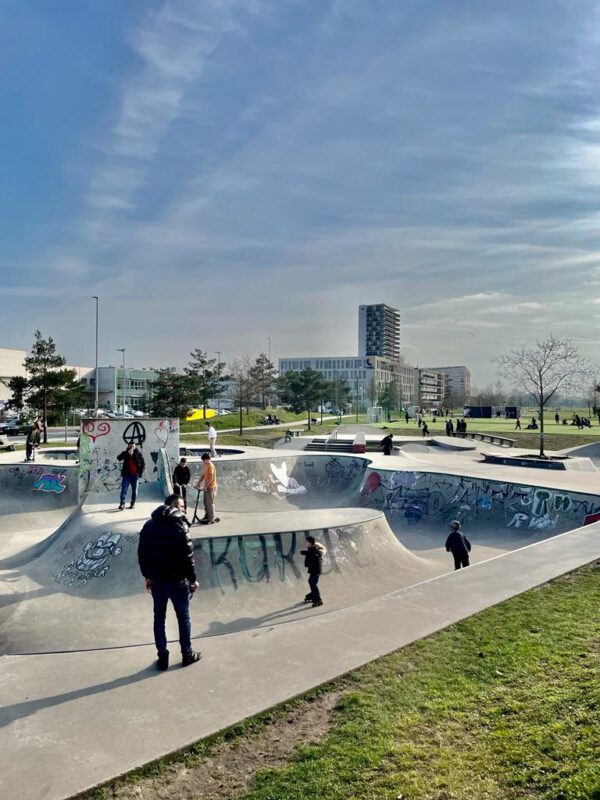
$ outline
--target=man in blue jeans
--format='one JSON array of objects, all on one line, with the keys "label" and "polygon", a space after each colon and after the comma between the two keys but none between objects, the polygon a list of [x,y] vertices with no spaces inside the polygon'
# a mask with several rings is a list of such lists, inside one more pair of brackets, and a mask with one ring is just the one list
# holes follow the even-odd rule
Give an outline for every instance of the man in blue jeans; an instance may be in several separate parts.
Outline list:
[{"label": "man in blue jeans", "polygon": [[140,534],[138,549],[138,558],[140,569],[146,580],[146,590],[152,593],[154,608],[154,636],[158,657],[157,666],[159,670],[166,670],[170,662],[165,627],[167,606],[170,599],[177,616],[183,667],[198,662],[201,654],[193,651],[191,643],[191,625],[189,613],[189,600],[198,587],[194,563],[193,544],[189,534],[189,524],[183,512],[183,498],[178,495],[171,495],[152,513],[151,518],[144,526]]},{"label": "man in blue jeans", "polygon": [[142,476],[145,468],[145,462],[141,452],[137,450],[136,445],[130,442],[126,450],[122,452],[117,456],[117,460],[122,462],[121,479],[121,488],[119,510],[124,510],[128,488],[131,486],[131,499],[130,508],[133,509],[137,498],[137,489],[139,480]]}]

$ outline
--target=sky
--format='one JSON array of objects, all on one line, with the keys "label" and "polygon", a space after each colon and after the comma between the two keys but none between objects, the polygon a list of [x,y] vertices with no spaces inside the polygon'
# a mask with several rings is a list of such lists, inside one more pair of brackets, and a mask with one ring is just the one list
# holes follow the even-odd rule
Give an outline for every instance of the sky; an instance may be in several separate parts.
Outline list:
[{"label": "sky", "polygon": [[123,346],[130,367],[184,366],[195,347],[228,359],[270,351],[273,357],[357,354],[358,304],[385,302],[401,311],[401,346],[406,362],[421,366],[467,364],[478,387],[495,379],[494,356],[552,334],[573,338],[584,354],[594,359],[600,342],[600,3],[587,0],[467,0],[90,0],[5,0],[0,6],[0,347],[30,348],[36,328],[51,336],[70,364],[94,365],[95,295],[100,297],[100,364],[119,364]]}]

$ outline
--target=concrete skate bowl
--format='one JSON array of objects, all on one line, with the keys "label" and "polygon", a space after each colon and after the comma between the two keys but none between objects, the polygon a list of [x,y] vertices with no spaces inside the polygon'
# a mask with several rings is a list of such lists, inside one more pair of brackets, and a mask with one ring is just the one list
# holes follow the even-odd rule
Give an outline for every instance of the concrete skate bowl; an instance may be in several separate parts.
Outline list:
[{"label": "concrete skate bowl", "polygon": [[78,477],[76,467],[52,467],[47,465],[22,463],[0,465],[0,561],[28,548],[43,540],[59,527],[75,509],[78,501]]},{"label": "concrete skate bowl", "polygon": [[[597,497],[428,472],[372,469],[367,458],[313,454],[219,461],[218,525],[193,527],[200,589],[191,605],[193,632],[197,638],[292,622],[314,614],[335,611],[449,571],[452,562],[443,549],[448,519],[461,518],[473,544],[473,564],[580,525],[600,510]],[[141,516],[137,521],[115,513],[116,494],[90,496],[80,511],[36,559],[1,574],[0,652],[13,654],[67,651],[134,646],[151,642],[152,609],[139,574],[136,557],[138,532],[144,519],[163,498],[157,485],[145,485]],[[313,533],[328,549],[321,583],[325,606],[315,611],[301,603],[306,590],[306,573],[300,552],[307,534]],[[169,619],[168,638],[177,639],[174,619]]]}]

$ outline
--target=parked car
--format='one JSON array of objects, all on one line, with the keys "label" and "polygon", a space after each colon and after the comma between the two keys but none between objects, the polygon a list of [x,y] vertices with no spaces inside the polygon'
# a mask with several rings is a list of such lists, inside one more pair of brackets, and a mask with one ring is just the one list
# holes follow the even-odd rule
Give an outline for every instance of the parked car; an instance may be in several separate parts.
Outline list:
[{"label": "parked car", "polygon": [[16,419],[10,419],[0,423],[0,433],[10,436],[22,435],[26,435],[33,424],[27,422],[23,423]]}]

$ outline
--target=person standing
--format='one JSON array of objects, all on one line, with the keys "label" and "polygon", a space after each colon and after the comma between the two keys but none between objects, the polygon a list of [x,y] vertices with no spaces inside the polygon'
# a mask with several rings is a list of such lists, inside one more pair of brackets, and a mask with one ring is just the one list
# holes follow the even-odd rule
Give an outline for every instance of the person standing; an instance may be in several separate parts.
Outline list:
[{"label": "person standing", "polygon": [[555,424],[559,424],[560,422],[560,417],[558,412],[556,412],[555,415],[554,420],[555,418]]},{"label": "person standing", "polygon": [[515,430],[521,430],[521,424],[520,417],[517,416],[516,419]]},{"label": "person standing", "polygon": [[387,456],[391,455],[393,450],[393,434],[389,433],[381,440],[380,445],[383,450],[383,454]]},{"label": "person standing", "polygon": [[405,411],[405,421],[408,426],[409,420],[409,415],[408,411]]},{"label": "person standing", "polygon": [[445,543],[446,551],[452,553],[454,560],[455,570],[461,569],[461,567],[467,567],[470,565],[469,556],[471,549],[471,545],[468,539],[460,530],[461,526],[460,521],[456,520],[450,524],[450,533]]},{"label": "person standing", "polygon": [[324,605],[318,587],[319,578],[322,572],[322,563],[323,557],[326,553],[326,549],[321,543],[317,542],[314,536],[306,536],[306,549],[301,551],[300,554],[305,556],[305,567],[307,568],[309,577],[308,580],[310,590],[304,599],[305,603],[312,603],[312,608]]},{"label": "person standing", "polygon": [[423,437],[425,437],[429,436],[429,431],[427,423],[424,420],[422,428],[422,433]]},{"label": "person standing", "polygon": [[198,487],[203,493],[203,498],[205,513],[204,518],[200,520],[200,524],[212,524],[219,519],[215,517],[215,501],[217,490],[217,481],[216,470],[209,453],[203,453],[201,458],[203,462],[203,475]]},{"label": "person standing", "polygon": [[131,486],[131,497],[130,508],[133,509],[137,498],[137,491],[139,480],[142,476],[145,468],[145,462],[143,456],[134,443],[130,442],[125,450],[117,456],[117,460],[122,462],[121,479],[121,486],[119,510],[124,510],[128,489]]},{"label": "person standing", "polygon": [[33,427],[29,431],[26,438],[26,462],[31,462],[35,461],[35,451],[40,447],[42,426],[41,420],[39,418],[35,420]]},{"label": "person standing", "polygon": [[140,532],[138,548],[138,559],[140,570],[146,581],[146,590],[152,594],[154,615],[154,636],[158,659],[157,668],[162,671],[168,669],[169,659],[165,626],[167,605],[170,600],[177,616],[183,667],[199,661],[201,654],[192,650],[189,605],[190,598],[198,587],[195,570],[193,544],[189,534],[189,524],[183,512],[183,498],[174,494],[167,497],[164,504],[155,510]]},{"label": "person standing", "polygon": [[208,441],[210,452],[211,457],[214,458],[217,456],[216,448],[217,432],[213,425],[207,421],[206,423],[208,430]]},{"label": "person standing", "polygon": [[184,502],[184,510],[187,511],[187,486],[189,485],[191,478],[191,473],[189,467],[187,467],[187,459],[183,456],[177,466],[176,466],[172,476],[175,494],[180,494]]}]

